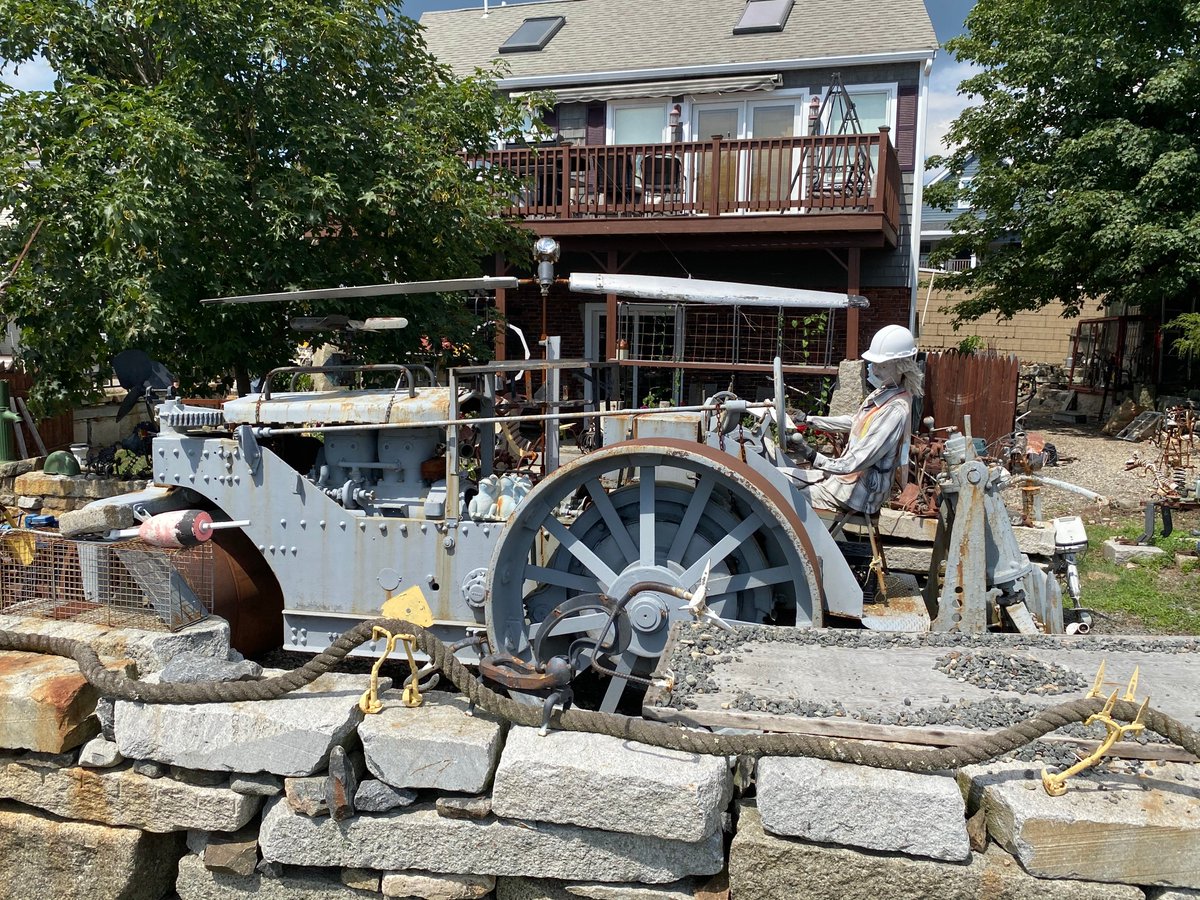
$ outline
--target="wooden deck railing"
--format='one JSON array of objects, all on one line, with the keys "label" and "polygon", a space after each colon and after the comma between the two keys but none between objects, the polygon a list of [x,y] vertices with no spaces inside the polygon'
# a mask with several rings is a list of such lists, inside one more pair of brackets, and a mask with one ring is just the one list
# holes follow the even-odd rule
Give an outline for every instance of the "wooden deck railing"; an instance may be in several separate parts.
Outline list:
[{"label": "wooden deck railing", "polygon": [[514,216],[567,219],[627,216],[717,216],[731,214],[853,212],[882,213],[893,228],[899,228],[901,179],[898,159],[885,127],[874,134],[723,140],[653,144],[590,146],[555,146],[498,150],[469,160],[481,173],[495,167],[513,172],[521,184],[507,213]]}]

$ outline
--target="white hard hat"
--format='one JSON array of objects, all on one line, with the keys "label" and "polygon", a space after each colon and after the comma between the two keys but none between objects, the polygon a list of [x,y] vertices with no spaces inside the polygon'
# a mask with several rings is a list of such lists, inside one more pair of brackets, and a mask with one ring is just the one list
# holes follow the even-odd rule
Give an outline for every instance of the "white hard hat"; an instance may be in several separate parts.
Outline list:
[{"label": "white hard hat", "polygon": [[862,354],[863,359],[869,362],[880,363],[887,361],[915,357],[917,349],[913,335],[908,329],[900,325],[893,324],[880,329],[872,338],[869,349]]}]

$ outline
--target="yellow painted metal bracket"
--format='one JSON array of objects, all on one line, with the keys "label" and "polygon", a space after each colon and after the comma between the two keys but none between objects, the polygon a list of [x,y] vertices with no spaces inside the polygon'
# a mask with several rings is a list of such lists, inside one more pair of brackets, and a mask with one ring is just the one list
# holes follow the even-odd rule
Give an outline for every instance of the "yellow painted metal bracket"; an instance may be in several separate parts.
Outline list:
[{"label": "yellow painted metal bracket", "polygon": [[[1141,705],[1133,721],[1127,724],[1119,723],[1112,718],[1112,711],[1118,696],[1118,690],[1113,690],[1101,711],[1088,717],[1083,724],[1090,726],[1095,723],[1103,725],[1106,730],[1106,735],[1098,747],[1086,757],[1060,773],[1051,773],[1044,768],[1042,772],[1042,783],[1047,794],[1054,797],[1061,796],[1067,792],[1067,780],[1100,762],[1116,742],[1128,735],[1135,734],[1144,730],[1144,717],[1149,701],[1148,695]],[[1102,661],[1091,689],[1086,696],[1091,699],[1102,696],[1101,689],[1104,684],[1105,663]],[[1122,699],[1133,703],[1140,671],[1136,666]]]},{"label": "yellow painted metal bracket", "polygon": [[413,652],[415,637],[409,634],[393,634],[385,628],[374,626],[372,630],[372,641],[377,640],[381,637],[387,638],[383,652],[372,667],[370,685],[359,700],[359,707],[364,714],[377,714],[382,711],[383,706],[378,696],[378,678],[381,667],[393,650],[397,639],[403,643],[412,675],[410,683],[403,688],[402,701],[406,707],[419,707],[424,703],[419,688],[418,668]]}]

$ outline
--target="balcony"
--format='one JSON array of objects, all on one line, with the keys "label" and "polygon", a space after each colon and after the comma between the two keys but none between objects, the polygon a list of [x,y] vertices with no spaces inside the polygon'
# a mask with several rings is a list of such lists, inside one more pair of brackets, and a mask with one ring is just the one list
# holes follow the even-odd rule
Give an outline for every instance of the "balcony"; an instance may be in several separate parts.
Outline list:
[{"label": "balcony", "polygon": [[515,173],[521,185],[506,213],[534,230],[559,236],[665,234],[711,235],[788,233],[827,245],[895,247],[899,227],[902,184],[898,159],[885,127],[875,134],[744,139],[662,144],[529,147],[492,152],[469,160],[481,177],[494,168]]}]

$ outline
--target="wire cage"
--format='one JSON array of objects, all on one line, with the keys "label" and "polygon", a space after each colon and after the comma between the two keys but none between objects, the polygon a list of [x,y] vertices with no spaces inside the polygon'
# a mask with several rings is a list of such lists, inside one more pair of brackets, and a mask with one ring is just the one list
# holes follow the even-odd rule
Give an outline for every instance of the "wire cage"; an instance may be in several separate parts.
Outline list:
[{"label": "wire cage", "polygon": [[833,326],[831,314],[827,310],[803,312],[781,308],[745,306],[714,306],[683,304],[654,304],[625,302],[618,306],[618,336],[631,360],[678,363],[686,366],[719,365],[770,365],[776,355],[788,366],[829,366],[833,364]]},{"label": "wire cage", "polygon": [[71,540],[49,532],[14,529],[0,533],[0,613],[113,626],[176,631],[208,616],[213,608],[213,550],[208,542],[191,548],[165,549],[139,541],[101,542]]}]

